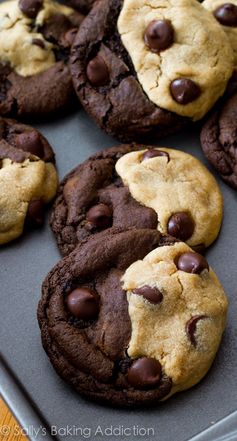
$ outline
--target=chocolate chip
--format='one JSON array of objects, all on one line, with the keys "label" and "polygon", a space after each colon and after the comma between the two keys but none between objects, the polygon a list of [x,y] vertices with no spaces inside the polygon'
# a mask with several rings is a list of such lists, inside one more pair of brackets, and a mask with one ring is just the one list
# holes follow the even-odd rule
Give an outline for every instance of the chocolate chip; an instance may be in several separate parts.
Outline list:
[{"label": "chocolate chip", "polygon": [[32,18],[32,19],[36,17],[40,9],[42,8],[43,4],[43,0],[19,0],[18,4],[20,9],[27,17]]},{"label": "chocolate chip", "polygon": [[157,385],[160,381],[162,373],[162,369],[160,363],[156,359],[143,357],[138,359],[134,361],[128,371],[127,375],[127,379],[130,384],[134,387],[140,389],[152,387]]},{"label": "chocolate chip", "polygon": [[161,303],[163,299],[163,295],[158,289],[158,288],[147,286],[149,285],[146,285],[140,288],[137,288],[133,290],[133,293],[137,295],[142,296],[151,303],[153,304],[157,304]]},{"label": "chocolate chip", "polygon": [[144,38],[145,43],[149,48],[153,52],[157,53],[166,49],[170,47],[174,40],[174,30],[172,24],[170,20],[164,20],[153,20],[148,26],[145,31]]},{"label": "chocolate chip", "polygon": [[184,212],[178,212],[180,213],[176,213],[170,217],[167,228],[168,234],[177,238],[184,241],[190,238],[193,234],[195,225],[193,220],[189,214]]},{"label": "chocolate chip", "polygon": [[86,70],[86,74],[89,81],[92,85],[97,86],[101,86],[106,85],[109,81],[109,71],[107,66],[104,60],[101,56],[97,55],[96,57],[91,60],[90,61],[87,66]]},{"label": "chocolate chip", "polygon": [[32,44],[33,44],[40,47],[40,48],[44,49],[45,47],[44,41],[38,38],[33,38],[32,40]]},{"label": "chocolate chip", "polygon": [[98,316],[99,310],[99,304],[95,294],[91,289],[87,288],[76,288],[66,297],[65,301],[68,311],[75,317],[82,320],[89,320],[94,319]]},{"label": "chocolate chip", "polygon": [[236,27],[237,25],[237,6],[231,3],[225,3],[216,9],[213,14],[214,14],[215,18],[223,25],[232,27]]},{"label": "chocolate chip", "polygon": [[199,97],[201,93],[201,89],[200,88],[196,83],[189,79],[182,78],[178,78],[171,82],[170,87],[170,91],[173,98],[176,102],[180,104],[185,105],[195,100]]},{"label": "chocolate chip", "polygon": [[87,213],[86,216],[87,221],[94,226],[101,229],[106,228],[107,228],[111,225],[111,221],[112,215],[110,208],[106,205],[101,203],[101,204],[96,205],[91,207]]},{"label": "chocolate chip", "polygon": [[167,162],[169,162],[170,158],[168,153],[164,151],[153,149],[148,149],[142,156],[142,161],[150,159],[155,157],[166,156],[168,160]]},{"label": "chocolate chip", "polygon": [[187,322],[186,327],[186,332],[190,341],[195,348],[197,346],[197,342],[195,337],[196,329],[198,321],[208,318],[208,317],[204,315],[200,315],[198,316],[194,316]]},{"label": "chocolate chip", "polygon": [[44,156],[44,150],[41,139],[40,135],[36,132],[34,131],[30,131],[32,132],[24,132],[17,135],[16,134],[15,141],[16,147],[24,151],[30,152],[32,154],[39,157],[39,158],[43,158]]},{"label": "chocolate chip", "polygon": [[179,270],[189,273],[195,274],[199,274],[205,269],[209,270],[209,266],[208,263],[205,258],[200,254],[193,252],[188,252],[179,256],[176,265]]},{"label": "chocolate chip", "polygon": [[28,224],[34,227],[35,226],[39,226],[43,225],[44,221],[45,210],[45,206],[44,202],[40,199],[36,199],[29,202],[27,214],[27,218],[26,219]]}]

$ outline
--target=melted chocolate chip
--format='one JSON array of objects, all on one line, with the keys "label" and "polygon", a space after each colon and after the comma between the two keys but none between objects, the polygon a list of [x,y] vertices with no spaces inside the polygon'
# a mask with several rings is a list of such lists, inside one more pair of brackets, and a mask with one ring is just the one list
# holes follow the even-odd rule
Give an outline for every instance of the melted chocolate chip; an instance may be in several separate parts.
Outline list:
[{"label": "melted chocolate chip", "polygon": [[189,214],[184,212],[179,212],[171,216],[168,222],[167,230],[170,235],[184,241],[190,238],[193,234],[195,225],[193,220]]},{"label": "melted chocolate chip", "polygon": [[216,9],[213,13],[216,19],[223,25],[231,27],[236,27],[237,25],[237,6],[232,3],[225,3]]},{"label": "melted chocolate chip", "polygon": [[86,216],[87,221],[95,227],[101,229],[108,228],[111,224],[112,213],[110,208],[106,205],[101,203],[101,204],[96,205],[91,207],[87,213]]},{"label": "melted chocolate chip", "polygon": [[45,206],[44,202],[40,199],[36,199],[29,202],[29,204],[27,214],[27,223],[32,226],[39,226],[43,225],[44,221],[45,210]]},{"label": "melted chocolate chip", "polygon": [[194,316],[187,322],[186,327],[186,332],[190,341],[195,348],[197,346],[197,342],[195,337],[196,329],[198,321],[208,318],[208,317],[204,315],[199,315],[201,316]]},{"label": "melted chocolate chip", "polygon": [[99,310],[99,304],[95,294],[91,289],[87,288],[76,288],[66,297],[65,302],[68,310],[72,315],[78,319],[85,320],[90,320],[94,319],[98,316]]},{"label": "melted chocolate chip", "polygon": [[200,254],[193,252],[188,252],[179,256],[179,257],[176,264],[178,269],[185,272],[195,274],[199,274],[205,269],[209,270],[209,266],[208,263],[204,257]]},{"label": "melted chocolate chip", "polygon": [[171,46],[174,40],[174,30],[172,24],[170,20],[164,20],[153,20],[148,26],[145,31],[144,38],[145,43],[149,48],[153,52],[157,53],[166,49]]},{"label": "melted chocolate chip", "polygon": [[130,384],[134,387],[138,389],[148,388],[156,386],[160,382],[162,373],[162,369],[160,363],[156,359],[143,357],[138,359],[134,361],[128,371],[127,375],[127,379]]},{"label": "melted chocolate chip", "polygon": [[38,38],[33,38],[32,40],[32,44],[33,44],[43,49],[45,48],[45,46],[44,41]]},{"label": "melted chocolate chip", "polygon": [[153,304],[157,304],[161,303],[163,299],[163,294],[157,289],[159,288],[152,287],[145,285],[145,286],[133,290],[133,293],[137,295],[142,296],[149,302]]},{"label": "melted chocolate chip", "polygon": [[109,81],[109,71],[107,66],[103,58],[99,55],[96,56],[96,57],[91,60],[90,61],[87,66],[86,70],[86,74],[89,81],[92,85],[97,86],[101,86],[106,85]]},{"label": "melted chocolate chip", "polygon": [[171,82],[170,87],[170,91],[173,98],[176,102],[180,104],[185,105],[195,100],[199,97],[201,93],[201,89],[200,88],[196,83],[189,79],[182,78],[178,78]]},{"label": "melted chocolate chip", "polygon": [[36,17],[40,9],[42,8],[43,4],[43,0],[19,0],[18,4],[20,9],[27,17],[32,18],[32,19]]},{"label": "melted chocolate chip", "polygon": [[148,149],[142,156],[142,161],[150,159],[155,157],[166,156],[168,160],[167,162],[169,162],[170,158],[168,153],[164,151],[153,149]]},{"label": "melted chocolate chip", "polygon": [[25,132],[21,133],[16,136],[15,141],[16,147],[24,151],[26,151],[40,158],[43,158],[44,154],[44,149],[42,144],[40,135],[37,132],[33,131],[31,132]]}]

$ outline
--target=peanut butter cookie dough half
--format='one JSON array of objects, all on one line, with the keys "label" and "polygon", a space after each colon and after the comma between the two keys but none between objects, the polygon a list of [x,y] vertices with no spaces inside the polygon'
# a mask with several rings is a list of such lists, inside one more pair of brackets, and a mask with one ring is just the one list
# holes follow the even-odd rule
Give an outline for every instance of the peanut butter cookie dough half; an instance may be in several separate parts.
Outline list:
[{"label": "peanut butter cookie dough half", "polygon": [[226,33],[230,41],[234,54],[234,60],[235,68],[237,68],[237,0],[231,0],[230,2],[226,2],[222,0],[205,0],[202,4],[206,9],[213,13],[213,15],[220,24]]}]

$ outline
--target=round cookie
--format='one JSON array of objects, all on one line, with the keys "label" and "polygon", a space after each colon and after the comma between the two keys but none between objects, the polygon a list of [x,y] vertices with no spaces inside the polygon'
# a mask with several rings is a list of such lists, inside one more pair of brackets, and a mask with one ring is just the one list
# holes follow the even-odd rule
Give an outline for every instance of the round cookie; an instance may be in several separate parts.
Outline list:
[{"label": "round cookie", "polygon": [[186,124],[203,117],[223,93],[233,70],[233,51],[227,37],[210,13],[203,8],[196,0],[181,0],[170,2],[136,0],[101,0],[96,2],[80,28],[73,45],[70,65],[75,90],[81,102],[89,114],[94,118],[98,125],[108,133],[122,140],[133,140],[149,134],[161,136],[177,131]]},{"label": "round cookie", "polygon": [[0,114],[13,116],[46,114],[53,113],[69,105],[74,95],[71,78],[68,66],[68,61],[70,49],[73,39],[82,20],[82,15],[72,9],[57,3],[52,0],[13,0],[0,3]]},{"label": "round cookie", "polygon": [[227,98],[218,108],[213,111],[204,125],[201,132],[201,143],[204,154],[216,170],[217,170],[224,181],[237,190],[237,127],[236,123],[237,117],[237,92],[234,95]]},{"label": "round cookie", "polygon": [[69,253],[86,238],[110,227],[135,228],[157,229],[164,233],[169,234],[187,242],[191,246],[197,249],[209,246],[216,238],[221,226],[223,206],[222,196],[214,178],[206,168],[194,157],[181,151],[164,148],[154,148],[130,144],[107,149],[91,157],[65,177],[60,186],[59,192],[55,202],[50,223],[63,256]]},{"label": "round cookie", "polygon": [[209,369],[217,351],[225,325],[227,302],[225,294],[216,276],[203,256],[195,253],[184,243],[177,243],[167,237],[162,237],[158,231],[133,229],[125,232],[117,229],[112,229],[88,240],[55,266],[44,281],[41,300],[38,309],[38,319],[42,337],[43,346],[58,374],[83,396],[114,405],[130,407],[149,404],[155,404],[179,391],[189,388],[199,382]]},{"label": "round cookie", "polygon": [[22,233],[25,226],[26,229],[42,225],[44,218],[45,205],[52,200],[56,193],[58,181],[56,170],[54,164],[54,154],[48,142],[36,129],[13,120],[0,118],[0,184],[1,188],[0,199],[0,244],[4,244],[19,237]]},{"label": "round cookie", "polygon": [[234,54],[234,63],[237,67],[237,0],[226,1],[220,0],[204,0],[202,4],[207,10],[211,11],[216,19],[222,26],[224,30],[229,38]]}]

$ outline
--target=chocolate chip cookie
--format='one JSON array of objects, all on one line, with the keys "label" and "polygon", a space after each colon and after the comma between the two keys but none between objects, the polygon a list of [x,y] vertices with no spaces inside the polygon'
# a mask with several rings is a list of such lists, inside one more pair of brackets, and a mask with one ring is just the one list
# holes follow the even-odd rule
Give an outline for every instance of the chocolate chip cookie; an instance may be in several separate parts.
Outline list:
[{"label": "chocolate chip cookie", "polygon": [[0,118],[0,184],[1,188],[0,199],[0,244],[4,244],[18,237],[22,234],[24,228],[36,227],[43,224],[44,219],[45,205],[54,197],[57,189],[57,175],[54,164],[54,154],[52,149],[46,139],[34,128],[21,124],[13,120]]},{"label": "chocolate chip cookie", "polygon": [[69,253],[86,238],[112,226],[125,228],[142,228],[157,229],[165,234],[169,234],[188,243],[192,247],[204,248],[210,245],[216,238],[221,226],[223,205],[221,192],[214,178],[206,168],[194,157],[181,151],[164,148],[147,147],[130,144],[107,149],[91,157],[65,177],[61,184],[51,217],[51,226],[56,238],[61,252],[64,256]]},{"label": "chocolate chip cookie", "polygon": [[225,325],[227,301],[224,291],[217,278],[204,257],[194,252],[185,244],[166,237],[162,237],[158,231],[133,229],[125,232],[117,229],[111,229],[86,241],[55,266],[44,281],[42,295],[38,309],[38,319],[41,330],[43,346],[58,374],[83,396],[112,405],[131,406],[154,404],[190,387],[199,382],[209,369],[217,351]]},{"label": "chocolate chip cookie", "polygon": [[226,2],[222,0],[205,0],[202,4],[206,9],[212,12],[217,21],[221,24],[229,39],[234,53],[234,61],[236,67],[237,65],[237,0],[233,0],[230,2]]},{"label": "chocolate chip cookie", "polygon": [[80,28],[73,45],[70,65],[75,89],[81,102],[89,114],[94,118],[98,125],[108,133],[122,140],[141,140],[141,136],[150,135],[162,136],[178,130],[186,124],[202,118],[224,92],[233,70],[233,52],[228,38],[212,15],[195,0],[165,1],[161,4],[142,0],[101,0],[96,2]]},{"label": "chocolate chip cookie", "polygon": [[49,114],[70,105],[74,94],[68,64],[68,59],[71,45],[82,19],[81,15],[72,9],[50,0],[13,0],[0,3],[0,114],[15,116]]},{"label": "chocolate chip cookie", "polygon": [[204,125],[201,132],[201,143],[204,154],[213,166],[220,174],[223,180],[237,190],[237,93],[223,101],[220,105],[210,116]]}]

